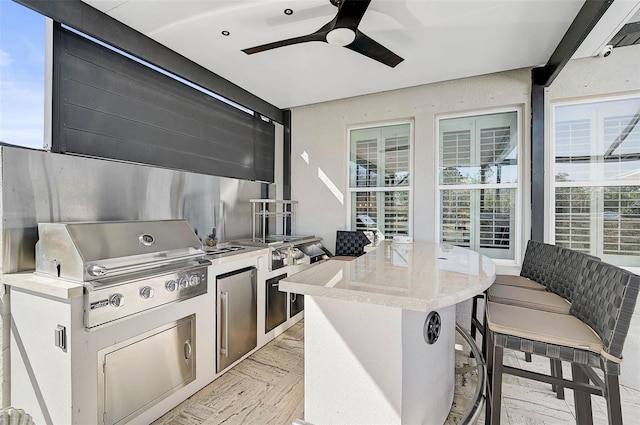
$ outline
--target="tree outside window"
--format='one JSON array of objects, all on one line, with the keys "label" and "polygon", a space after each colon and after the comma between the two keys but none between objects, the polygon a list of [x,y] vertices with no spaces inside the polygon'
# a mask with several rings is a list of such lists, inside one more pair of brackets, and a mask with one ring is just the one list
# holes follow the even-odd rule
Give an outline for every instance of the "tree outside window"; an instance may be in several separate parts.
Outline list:
[{"label": "tree outside window", "polygon": [[351,230],[370,231],[386,238],[391,238],[395,235],[411,235],[411,169],[412,163],[411,140],[411,123],[396,124],[354,129],[349,130],[349,185]]},{"label": "tree outside window", "polygon": [[516,217],[518,210],[518,175],[519,171],[518,156],[518,112],[510,112],[443,119],[439,119],[439,183],[440,205],[440,241],[469,248],[493,258],[515,260],[517,234]]}]

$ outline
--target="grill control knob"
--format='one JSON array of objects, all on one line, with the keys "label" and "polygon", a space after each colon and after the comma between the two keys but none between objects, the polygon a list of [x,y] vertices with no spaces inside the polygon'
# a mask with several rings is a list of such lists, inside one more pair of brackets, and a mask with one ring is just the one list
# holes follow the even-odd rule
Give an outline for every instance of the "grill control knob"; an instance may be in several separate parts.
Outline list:
[{"label": "grill control knob", "polygon": [[170,280],[165,283],[165,287],[167,291],[172,292],[176,291],[178,288],[178,282],[174,280]]},{"label": "grill control knob", "polygon": [[121,293],[118,293],[111,295],[109,299],[109,303],[114,307],[121,307],[125,305],[124,295],[120,294]]},{"label": "grill control knob", "polygon": [[186,288],[189,286],[189,282],[187,278],[185,277],[184,277],[179,280],[179,287],[182,289]]},{"label": "grill control knob", "polygon": [[154,289],[148,286],[146,286],[140,289],[140,294],[141,298],[145,299],[149,299],[153,297],[154,295]]},{"label": "grill control knob", "polygon": [[200,283],[200,279],[199,276],[196,275],[192,275],[189,279],[189,286],[196,286]]}]

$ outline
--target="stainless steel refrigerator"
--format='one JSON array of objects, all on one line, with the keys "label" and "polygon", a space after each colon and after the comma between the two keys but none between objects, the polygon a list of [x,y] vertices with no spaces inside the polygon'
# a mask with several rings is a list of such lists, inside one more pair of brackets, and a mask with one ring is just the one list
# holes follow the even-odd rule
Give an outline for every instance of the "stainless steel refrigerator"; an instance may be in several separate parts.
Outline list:
[{"label": "stainless steel refrigerator", "polygon": [[257,268],[251,267],[216,276],[217,310],[217,373],[225,369],[257,346]]}]

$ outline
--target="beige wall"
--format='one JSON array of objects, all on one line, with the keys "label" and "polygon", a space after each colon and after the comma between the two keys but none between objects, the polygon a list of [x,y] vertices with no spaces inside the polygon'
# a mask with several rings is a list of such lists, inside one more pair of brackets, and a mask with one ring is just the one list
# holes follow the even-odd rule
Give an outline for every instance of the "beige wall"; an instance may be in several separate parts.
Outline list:
[{"label": "beige wall", "polygon": [[[524,69],[426,85],[294,108],[292,112],[292,198],[299,201],[298,233],[309,233],[322,236],[330,249],[334,247],[335,230],[347,229],[346,208],[318,177],[318,168],[324,172],[347,200],[347,126],[414,119],[415,148],[414,153],[414,236],[416,240],[435,241],[436,214],[434,208],[436,197],[435,121],[438,115],[471,112],[508,106],[522,106],[522,126],[525,150],[523,158],[525,185],[524,202],[524,236],[529,234],[528,188],[530,171],[528,167],[530,138],[530,70]],[[552,102],[614,94],[640,93],[640,45],[618,48],[607,58],[589,58],[570,61],[547,91],[547,103]],[[309,158],[309,165],[299,156],[306,151]]]},{"label": "beige wall", "polygon": [[624,94],[626,93],[640,95],[640,45],[634,45],[614,49],[611,55],[605,58],[596,57],[579,59],[570,61],[553,83],[547,90],[547,100],[552,101],[578,99],[588,99],[595,96]]},{"label": "beige wall", "polygon": [[[513,106],[521,107],[521,128],[525,150],[530,144],[529,120],[530,112],[530,70],[518,70],[421,86],[295,108],[292,112],[292,199],[298,200],[298,232],[321,236],[329,250],[333,252],[335,245],[335,231],[349,228],[345,207],[318,177],[318,168],[324,172],[343,195],[345,204],[347,201],[347,126],[410,119],[414,120],[413,235],[415,240],[436,242],[437,197],[436,184],[436,116],[480,111]],[[458,304],[457,318],[468,330],[471,316],[471,302]],[[521,206],[523,213],[522,227],[528,229],[528,191],[522,198],[527,205]],[[523,176],[527,188],[530,173],[527,165],[524,161]],[[309,165],[300,157],[304,151],[309,155]]]},{"label": "beige wall", "polygon": [[[414,178],[413,194],[414,204],[414,239],[424,241],[436,241],[436,194],[435,124],[437,115],[479,111],[486,109],[514,106],[522,106],[522,128],[525,151],[520,158],[524,166],[523,215],[523,240],[529,236],[530,194],[528,187],[530,182],[530,70],[525,69],[427,85],[295,108],[292,112],[292,198],[299,201],[298,232],[322,236],[331,251],[335,246],[335,230],[348,228],[345,208],[318,177],[318,167],[326,174],[347,200],[347,126],[411,118],[415,121]],[[640,94],[640,45],[616,48],[608,58],[588,58],[571,61],[547,90],[547,103],[577,99],[591,99],[602,95]],[[640,390],[640,307],[637,307],[625,346],[622,383]],[[457,318],[468,325],[470,314],[470,302],[458,305]],[[299,156],[306,151],[309,158],[309,165]],[[549,137],[549,107],[547,107],[547,141]]]},{"label": "beige wall", "polygon": [[[299,200],[298,232],[314,234],[323,237],[328,248],[333,251],[335,243],[335,231],[347,228],[346,208],[318,177],[318,169],[322,170],[344,196],[347,203],[347,126],[411,119],[414,121],[413,229],[414,239],[422,241],[436,241],[436,154],[435,124],[437,115],[480,111],[495,108],[517,106],[522,108],[522,128],[527,129],[530,112],[530,70],[517,70],[508,72],[414,87],[301,107],[292,110],[292,199]],[[523,131],[524,145],[529,146],[529,131]],[[309,165],[301,157],[302,152],[308,152]]]}]

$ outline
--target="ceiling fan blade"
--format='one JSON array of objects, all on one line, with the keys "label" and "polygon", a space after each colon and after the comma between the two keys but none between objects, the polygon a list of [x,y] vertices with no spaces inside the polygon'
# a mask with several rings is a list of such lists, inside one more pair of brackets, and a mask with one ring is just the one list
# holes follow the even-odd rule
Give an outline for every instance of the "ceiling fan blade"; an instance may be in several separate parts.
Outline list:
[{"label": "ceiling fan blade", "polygon": [[345,47],[356,52],[369,57],[390,67],[394,67],[404,60],[404,59],[369,37],[360,31],[356,31],[356,37],[354,41]]},{"label": "ceiling fan blade", "polygon": [[317,32],[310,34],[279,41],[265,44],[241,50],[247,54],[252,54],[281,47],[290,45],[303,43],[307,42],[318,41],[326,42],[326,33]]},{"label": "ceiling fan blade", "polygon": [[334,20],[336,28],[350,28],[355,31],[362,19],[372,0],[344,0],[339,6],[338,12]]}]

